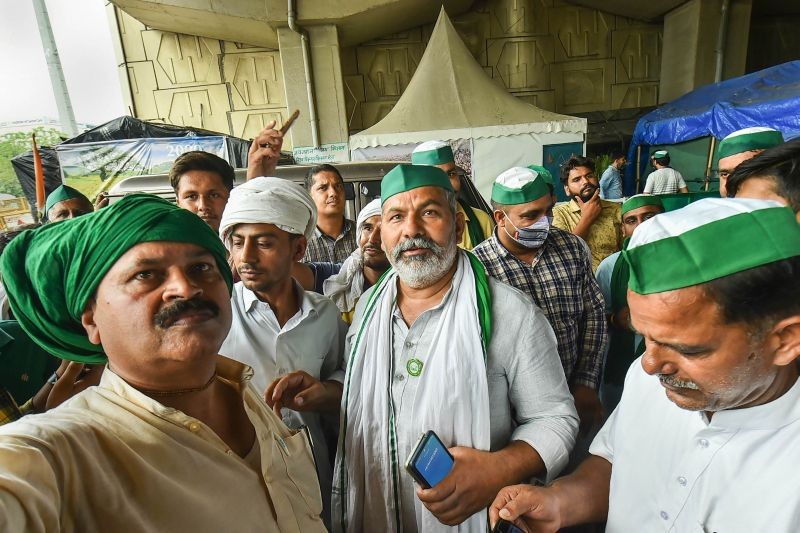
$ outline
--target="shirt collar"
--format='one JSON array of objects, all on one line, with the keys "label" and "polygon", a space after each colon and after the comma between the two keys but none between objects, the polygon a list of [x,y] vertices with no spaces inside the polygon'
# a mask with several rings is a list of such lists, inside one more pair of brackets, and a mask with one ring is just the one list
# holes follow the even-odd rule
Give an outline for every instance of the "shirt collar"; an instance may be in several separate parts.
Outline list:
[{"label": "shirt collar", "polygon": [[[174,414],[178,411],[173,408],[167,407],[133,387],[111,369],[107,365],[103,372],[98,388],[110,391],[144,409],[155,414],[163,416]],[[221,379],[234,385],[241,393],[254,374],[252,368],[244,364],[220,355],[216,355],[216,373],[217,379]]]},{"label": "shirt collar", "polygon": [[[300,320],[305,319],[308,315],[317,313],[314,303],[303,288],[296,280],[292,279],[293,286],[298,298],[300,306]],[[241,281],[242,285],[242,300],[244,304],[245,311],[248,313],[252,311],[257,304],[269,305],[260,300],[254,292],[246,287]]]},{"label": "shirt collar", "polygon": [[798,379],[790,389],[780,397],[768,403],[748,408],[725,410],[714,413],[709,423],[705,414],[701,412],[699,414],[709,427],[730,430],[742,429],[763,430],[774,430],[800,420],[800,379]]}]

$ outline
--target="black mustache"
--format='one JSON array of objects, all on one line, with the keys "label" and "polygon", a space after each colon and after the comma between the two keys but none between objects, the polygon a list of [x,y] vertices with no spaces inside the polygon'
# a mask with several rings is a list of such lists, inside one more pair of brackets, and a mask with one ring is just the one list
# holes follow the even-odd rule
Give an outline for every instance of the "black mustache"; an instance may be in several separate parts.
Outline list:
[{"label": "black mustache", "polygon": [[178,318],[186,312],[204,310],[210,311],[215,318],[219,313],[219,306],[212,301],[198,298],[187,300],[178,300],[174,303],[156,313],[153,320],[156,326],[162,328],[167,328]]}]

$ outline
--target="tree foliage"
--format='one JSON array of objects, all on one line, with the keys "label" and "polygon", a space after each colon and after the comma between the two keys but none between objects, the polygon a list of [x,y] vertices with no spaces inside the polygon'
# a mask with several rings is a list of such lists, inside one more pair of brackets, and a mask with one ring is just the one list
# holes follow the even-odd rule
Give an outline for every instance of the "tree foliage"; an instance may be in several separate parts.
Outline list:
[{"label": "tree foliage", "polygon": [[16,156],[32,149],[31,134],[36,133],[37,146],[55,146],[67,137],[61,132],[53,128],[40,127],[35,128],[31,131],[10,132],[0,136],[0,193],[5,193],[23,197],[23,191],[11,164],[11,159]]}]

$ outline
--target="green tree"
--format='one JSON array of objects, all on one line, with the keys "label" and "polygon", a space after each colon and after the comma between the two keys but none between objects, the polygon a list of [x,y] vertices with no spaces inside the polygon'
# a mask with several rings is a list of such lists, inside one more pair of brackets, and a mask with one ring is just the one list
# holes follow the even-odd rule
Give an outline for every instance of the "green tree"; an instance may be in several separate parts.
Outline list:
[{"label": "green tree", "polygon": [[10,160],[16,156],[32,149],[31,134],[35,132],[38,146],[54,146],[62,141],[67,136],[53,128],[37,127],[31,132],[11,132],[0,136],[0,193],[11,194],[15,196],[23,196],[23,190],[17,179]]}]

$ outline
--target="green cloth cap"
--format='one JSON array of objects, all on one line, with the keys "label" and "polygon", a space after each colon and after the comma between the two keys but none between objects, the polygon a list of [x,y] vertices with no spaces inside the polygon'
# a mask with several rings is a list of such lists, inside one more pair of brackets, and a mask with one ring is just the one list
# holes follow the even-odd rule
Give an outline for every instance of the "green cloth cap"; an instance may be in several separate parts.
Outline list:
[{"label": "green cloth cap", "polygon": [[430,186],[439,187],[450,192],[455,192],[446,173],[437,167],[425,165],[403,164],[398,164],[384,176],[381,182],[381,206],[393,195],[421,187]]},{"label": "green cloth cap", "polygon": [[90,206],[92,203],[86,196],[76,189],[64,184],[62,184],[47,196],[44,213],[47,214],[54,205],[63,201],[78,198],[83,198]]},{"label": "green cloth cap", "polygon": [[622,204],[621,209],[621,215],[623,216],[628,212],[646,206],[656,206],[661,208],[662,212],[665,211],[663,203],[658,196],[649,194],[640,194],[631,197]]},{"label": "green cloth cap", "polygon": [[521,167],[513,167],[498,175],[492,187],[491,200],[497,203],[505,205],[515,205],[529,203],[551,193],[542,175],[529,168]]},{"label": "green cloth cap", "polygon": [[784,142],[782,134],[778,131],[771,128],[759,127],[752,127],[736,131],[730,134],[721,140],[718,147],[717,155],[717,159],[720,159],[744,152],[761,149],[762,150],[774,147]]},{"label": "green cloth cap", "polygon": [[194,214],[158,197],[147,194],[131,194],[105,208],[87,215],[23,232],[10,243],[0,257],[0,269],[12,311],[26,333],[47,352],[63,359],[93,364],[107,361],[102,347],[90,342],[81,323],[81,315],[103,278],[121,256],[134,246],[142,242],[165,241],[195,244],[212,253],[228,288],[232,289],[232,276],[222,242],[210,227]]},{"label": "green cloth cap", "polygon": [[542,166],[536,165],[530,165],[526,167],[535,172],[544,179],[545,183],[554,186],[554,181],[552,175],[549,170]]},{"label": "green cloth cap", "polygon": [[700,284],[763,265],[800,255],[800,228],[791,209],[770,201],[749,199],[707,198],[692,203],[681,209],[661,214],[640,224],[634,233],[627,249],[621,252],[630,267],[629,289],[640,294],[665,292]]},{"label": "green cloth cap", "polygon": [[665,157],[668,156],[668,151],[664,150],[660,150],[653,153],[652,157],[656,159],[660,159]]},{"label": "green cloth cap", "polygon": [[454,162],[454,155],[450,145],[441,141],[426,141],[417,146],[413,151],[411,155],[412,164],[419,165],[439,165]]}]

